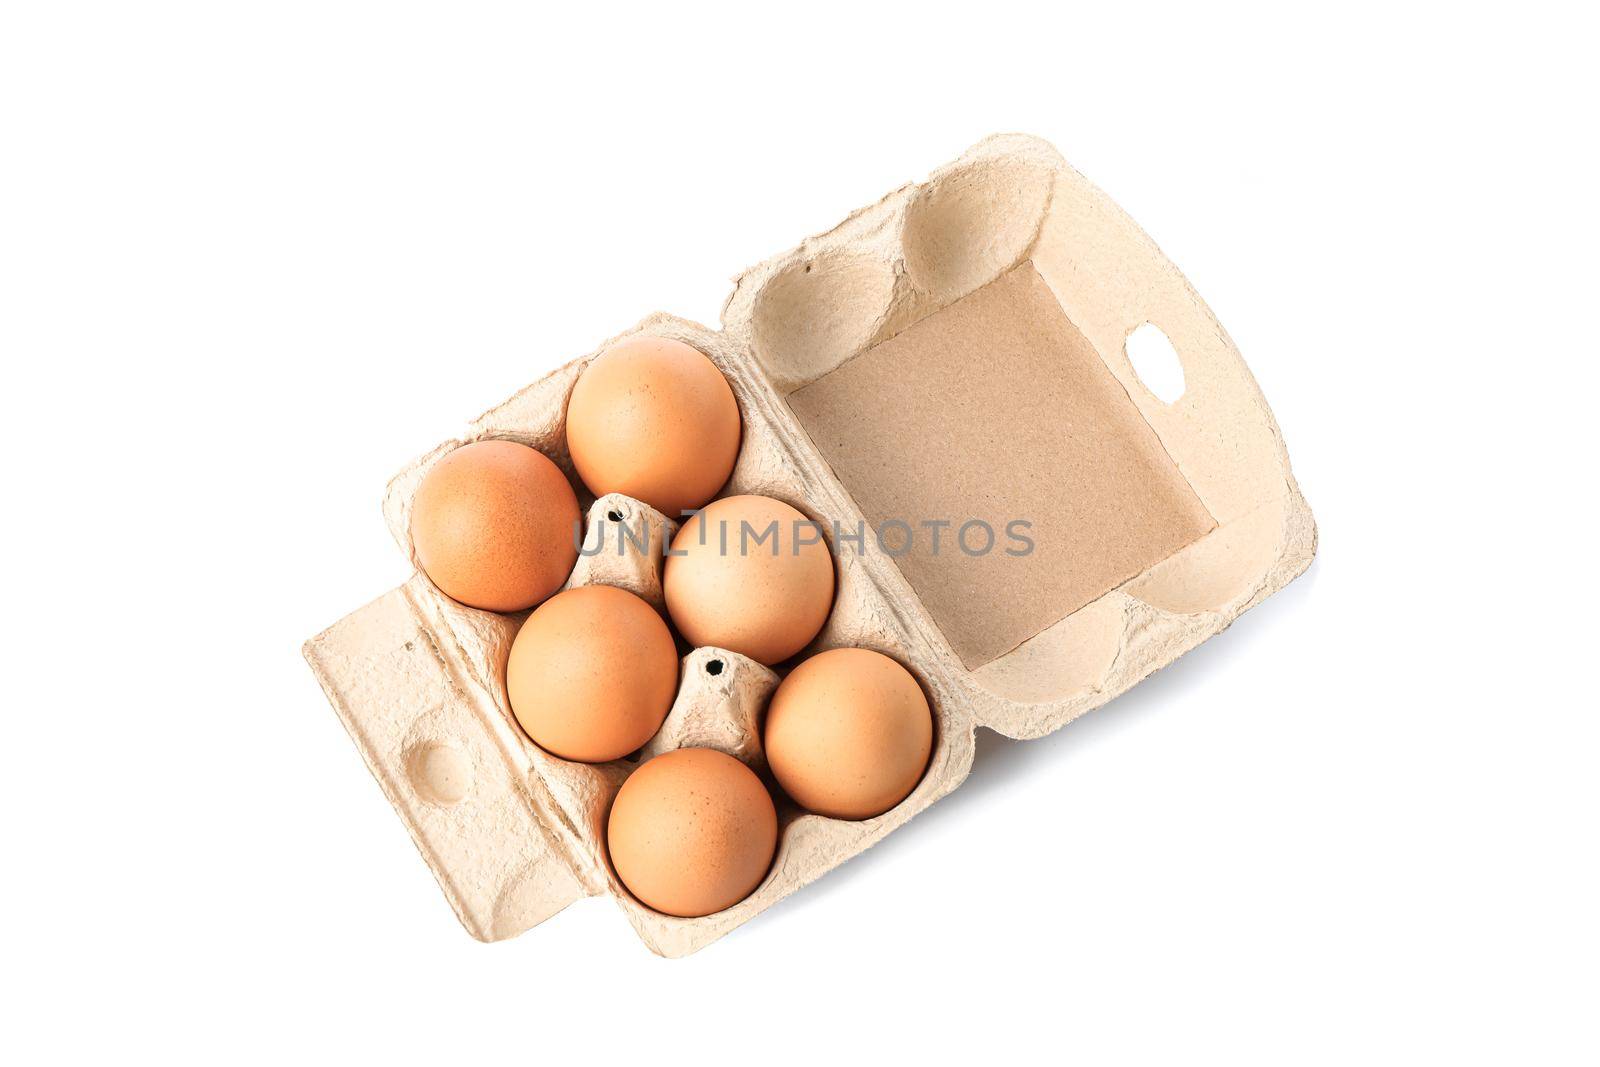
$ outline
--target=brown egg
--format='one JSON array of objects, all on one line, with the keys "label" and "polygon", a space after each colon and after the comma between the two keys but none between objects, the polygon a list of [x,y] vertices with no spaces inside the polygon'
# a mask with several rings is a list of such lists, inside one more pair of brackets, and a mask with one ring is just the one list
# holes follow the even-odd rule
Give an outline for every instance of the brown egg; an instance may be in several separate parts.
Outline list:
[{"label": "brown egg", "polygon": [[667,625],[648,603],[628,591],[608,586],[587,586],[563,591],[532,612],[519,631],[510,650],[506,679],[508,699],[516,719],[531,739],[543,749],[566,760],[600,762],[621,758],[641,747],[659,729],[675,697],[678,678],[678,651]]},{"label": "brown egg", "polygon": [[710,645],[738,652],[770,666],[795,654],[815,637],[827,620],[834,596],[833,560],[819,530],[791,505],[763,496],[736,496],[716,500],[684,524],[674,540],[665,565],[664,591],[669,613],[685,639],[697,647]]},{"label": "brown egg", "polygon": [[672,518],[708,502],[729,479],[739,451],[741,424],[737,403],[725,378],[703,353],[679,341],[640,335],[615,344],[590,363],[574,386],[567,409],[567,441],[574,464],[585,484],[598,496],[616,491],[641,500]]},{"label": "brown egg", "polygon": [[543,601],[563,585],[577,560],[575,528],[580,516],[574,491],[555,464],[536,450],[514,442],[490,440],[463,445],[442,458],[427,472],[414,498],[410,530],[418,563],[434,584],[453,599],[472,607],[501,612],[521,611]]},{"label": "brown egg", "polygon": [[696,917],[724,910],[748,896],[761,883],[772,863],[777,843],[777,819],[772,799],[758,777],[739,760],[710,748],[685,748],[659,755],[641,766],[625,781],[612,807],[608,825],[608,848],[618,877],[638,900],[656,911],[675,916]]},{"label": "brown egg", "polygon": [[808,811],[843,819],[866,819],[890,810],[912,792],[925,772],[932,748],[933,724],[929,705],[918,683],[904,667],[887,656],[865,649],[833,649],[808,658],[784,679],[769,704],[764,735],[766,755],[775,778],[787,794]]}]

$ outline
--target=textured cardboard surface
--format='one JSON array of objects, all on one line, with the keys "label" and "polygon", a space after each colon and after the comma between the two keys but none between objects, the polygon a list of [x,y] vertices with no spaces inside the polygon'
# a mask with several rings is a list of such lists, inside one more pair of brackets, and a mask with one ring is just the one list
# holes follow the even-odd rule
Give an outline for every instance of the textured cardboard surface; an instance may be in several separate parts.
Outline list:
[{"label": "textured cardboard surface", "polygon": [[816,447],[860,507],[960,660],[971,670],[984,665],[1204,535],[1216,525],[1125,391],[1066,315],[1031,263],[1023,264],[787,396]]},{"label": "textured cardboard surface", "polygon": [[[975,729],[981,724],[1016,738],[1039,736],[1104,703],[1211,636],[1304,570],[1315,552],[1315,529],[1270,412],[1228,336],[1182,277],[1128,217],[1038,139],[1008,134],[988,139],[922,182],[897,189],[834,228],[739,275],[717,330],[660,314],[626,331],[679,339],[704,351],[727,377],[741,408],[745,439],[726,494],[764,493],[847,530],[867,520],[860,505],[814,443],[786,397],[1027,262],[1123,392],[1216,526],[976,669],[969,667],[895,560],[875,550],[838,554],[836,603],[824,629],[802,655],[845,645],[875,649],[902,662],[922,683],[935,716],[935,747],[926,776],[905,802],[875,819],[849,823],[804,813],[779,798],[779,852],[764,884],[734,908],[700,919],[676,919],[644,909],[617,881],[605,855],[604,826],[610,802],[637,762],[579,765],[550,757],[520,734],[505,699],[504,672],[509,646],[525,614],[498,615],[453,603],[421,574],[306,643],[307,660],[467,929],[484,940],[515,936],[583,895],[609,894],[651,950],[673,956],[695,951],[880,840],[960,784],[972,765]],[[717,650],[699,649],[684,657],[675,709],[649,752],[684,743],[708,744],[755,762],[751,747],[774,672]],[[539,448],[573,477],[564,437],[566,397],[591,355],[574,360],[482,415],[464,433],[421,456],[392,479],[383,505],[390,530],[414,562],[408,523],[413,494],[432,462],[466,441],[499,437]],[[647,552],[580,560],[569,585],[603,582],[628,588],[659,605],[662,544],[672,523],[640,502],[613,496],[594,502],[573,479],[592,524],[613,511],[649,535]],[[1148,321],[1167,333],[1183,363],[1184,396],[1166,405],[1140,383],[1122,347],[1130,332]],[[1136,431],[1125,412],[1081,430],[1125,439]],[[1009,435],[1014,428],[977,413],[961,433]],[[1143,495],[1171,473],[1148,472],[1126,491]],[[1116,579],[1108,565],[1086,588]],[[1025,594],[1002,581],[996,597]]]}]

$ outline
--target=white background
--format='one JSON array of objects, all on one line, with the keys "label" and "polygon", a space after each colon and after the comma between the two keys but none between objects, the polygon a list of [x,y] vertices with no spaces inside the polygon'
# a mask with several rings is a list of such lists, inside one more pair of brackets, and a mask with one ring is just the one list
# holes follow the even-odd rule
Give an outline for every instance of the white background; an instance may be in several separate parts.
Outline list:
[{"label": "white background", "polygon": [[[1540,4],[1509,5],[1498,19],[1418,5],[1011,5],[957,5],[554,6],[378,3],[6,4],[0,22],[0,349],[6,568],[4,1026],[8,1062],[153,1051],[163,1060],[389,1055],[393,1062],[576,1062],[603,1053],[748,1062],[979,1061],[1046,1054],[1087,1063],[1596,1062],[1598,745],[1593,418],[1597,355],[1593,33]],[[606,900],[583,901],[519,940],[484,947],[464,934],[299,657],[301,640],[408,577],[377,509],[385,479],[488,405],[656,309],[715,324],[730,276],[951,158],[989,132],[1039,133],[1142,223],[1226,323],[1273,406],[1323,537],[1312,571],[1216,639],[1091,717],[1033,744],[983,737],[971,781],[889,840],[691,959],[655,959]]]}]

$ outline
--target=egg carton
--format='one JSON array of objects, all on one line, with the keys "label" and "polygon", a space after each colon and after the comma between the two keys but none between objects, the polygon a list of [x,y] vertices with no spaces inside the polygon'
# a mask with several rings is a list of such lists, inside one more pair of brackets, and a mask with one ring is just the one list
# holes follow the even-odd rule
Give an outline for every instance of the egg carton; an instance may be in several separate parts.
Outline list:
[{"label": "egg carton", "polygon": [[[1272,414],[1236,349],[1201,299],[1138,226],[1042,140],[1003,134],[738,277],[717,330],[659,313],[521,391],[403,470],[389,485],[383,508],[393,536],[416,562],[408,528],[414,492],[433,463],[466,441],[506,438],[538,449],[568,473],[593,532],[603,520],[648,533],[640,548],[581,557],[568,585],[613,584],[662,609],[662,554],[674,521],[630,497],[589,495],[575,475],[565,444],[565,402],[586,364],[614,341],[640,333],[680,340],[705,353],[728,379],[742,412],[744,439],[726,494],[776,497],[834,528],[837,601],[814,643],[776,671],[728,650],[697,647],[683,657],[679,691],[662,730],[635,757],[594,766],[545,754],[518,729],[503,680],[511,642],[525,616],[470,609],[443,595],[422,573],[306,642],[305,657],[469,933],[487,942],[516,936],[585,896],[610,894],[649,948],[668,957],[694,952],[875,843],[961,784],[971,769],[978,726],[1018,739],[1039,737],[1108,701],[1220,631],[1310,565],[1317,535]],[[924,779],[902,803],[876,818],[849,822],[801,812],[775,790],[781,831],[776,858],[762,885],[735,907],[701,918],[673,918],[645,908],[620,884],[605,855],[605,820],[618,788],[643,757],[689,744],[721,748],[761,771],[760,716],[787,665],[835,646],[875,648],[907,666],[922,684],[935,717],[935,745]],[[946,512],[904,518],[958,522],[965,513],[1021,505],[1040,550],[1028,556],[904,553],[876,536],[895,507]],[[1124,347],[1131,332],[1148,323],[1165,333],[1183,366],[1184,395],[1166,404],[1141,382]],[[869,531],[843,545],[838,531]]]}]

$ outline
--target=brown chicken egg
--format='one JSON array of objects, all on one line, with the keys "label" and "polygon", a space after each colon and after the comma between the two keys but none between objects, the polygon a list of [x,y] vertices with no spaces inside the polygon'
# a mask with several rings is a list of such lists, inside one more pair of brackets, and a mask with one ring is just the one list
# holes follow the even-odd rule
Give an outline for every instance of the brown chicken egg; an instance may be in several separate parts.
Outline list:
[{"label": "brown chicken egg", "polygon": [[718,499],[684,523],[674,540],[665,565],[664,591],[669,613],[680,632],[693,646],[714,646],[737,652],[771,666],[793,655],[811,641],[826,622],[834,597],[834,564],[819,527],[789,504],[764,496],[737,496]]},{"label": "brown chicken egg", "polygon": [[774,777],[786,793],[809,812],[857,821],[884,813],[905,799],[920,781],[928,765],[933,739],[932,715],[923,691],[913,676],[895,660],[871,650],[848,648],[825,651],[804,661],[784,679],[769,704],[764,734],[765,752]]},{"label": "brown chicken egg", "polygon": [[661,726],[675,697],[678,679],[678,651],[667,625],[648,603],[626,590],[600,585],[568,589],[545,602],[527,618],[510,649],[506,678],[508,700],[518,723],[537,745],[558,757],[579,762],[602,762],[621,758],[641,747]]},{"label": "brown chicken egg", "polygon": [[410,531],[419,565],[437,587],[455,600],[472,607],[501,612],[521,611],[543,601],[563,585],[577,560],[576,526],[580,516],[574,490],[554,463],[534,449],[511,441],[487,440],[464,445],[447,454],[429,469],[414,497]]},{"label": "brown chicken egg", "polygon": [[645,763],[625,781],[610,811],[607,839],[611,860],[619,878],[639,901],[658,912],[681,917],[699,917],[729,908],[757,889],[770,867],[777,847],[777,820],[773,801],[758,777],[739,760],[711,748],[687,748],[664,753]]},{"label": "brown chicken egg", "polygon": [[706,356],[684,342],[642,335],[617,342],[589,364],[573,389],[567,408],[567,444],[581,479],[596,496],[617,492],[639,499],[673,519],[711,499],[730,477],[738,454],[741,435],[740,411],[727,381]]}]

